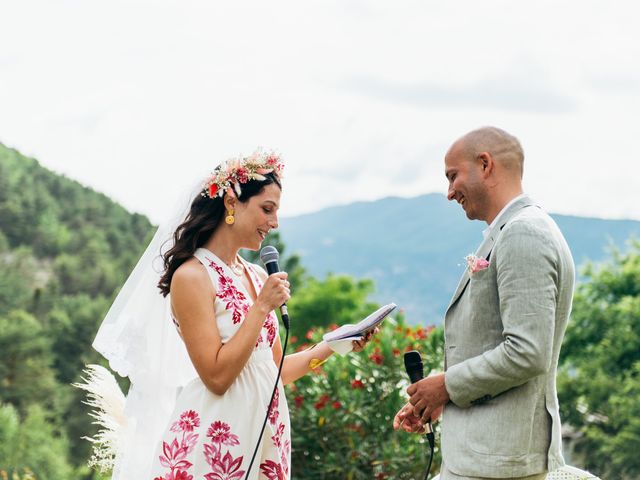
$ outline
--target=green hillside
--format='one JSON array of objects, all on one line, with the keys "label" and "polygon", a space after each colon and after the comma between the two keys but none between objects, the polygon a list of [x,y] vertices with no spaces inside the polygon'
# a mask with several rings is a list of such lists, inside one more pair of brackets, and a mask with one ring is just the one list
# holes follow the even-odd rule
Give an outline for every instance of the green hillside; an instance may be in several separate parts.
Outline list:
[{"label": "green hillside", "polygon": [[110,304],[116,290],[124,281],[149,240],[154,228],[145,216],[130,213],[104,195],[44,168],[36,161],[0,144],[0,431],[10,438],[0,438],[0,470],[8,465],[28,464],[34,471],[38,479],[91,478],[93,474],[84,466],[90,445],[79,437],[92,430],[89,418],[80,403],[82,395],[69,384],[77,380],[84,363],[99,361],[99,355],[92,350],[91,343],[99,324]]}]

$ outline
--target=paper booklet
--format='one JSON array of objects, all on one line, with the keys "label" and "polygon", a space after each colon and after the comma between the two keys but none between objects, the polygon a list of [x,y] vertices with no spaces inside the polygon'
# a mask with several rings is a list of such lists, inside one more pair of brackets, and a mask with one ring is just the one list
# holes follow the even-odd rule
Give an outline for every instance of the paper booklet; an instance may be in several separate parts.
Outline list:
[{"label": "paper booklet", "polygon": [[381,323],[387,315],[388,315],[396,308],[396,304],[390,303],[380,308],[356,324],[345,324],[334,330],[325,334],[322,338],[327,342],[332,342],[342,340],[347,340],[351,341],[360,339],[367,331],[371,330]]}]

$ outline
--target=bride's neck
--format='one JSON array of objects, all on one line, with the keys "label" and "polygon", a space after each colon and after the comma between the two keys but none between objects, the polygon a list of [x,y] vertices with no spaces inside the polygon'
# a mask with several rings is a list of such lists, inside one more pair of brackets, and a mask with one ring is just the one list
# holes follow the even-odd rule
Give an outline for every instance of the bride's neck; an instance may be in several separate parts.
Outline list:
[{"label": "bride's neck", "polygon": [[231,232],[225,231],[225,228],[218,228],[210,238],[203,246],[205,248],[212,252],[223,261],[228,264],[235,264],[239,250],[239,246],[231,234]]}]

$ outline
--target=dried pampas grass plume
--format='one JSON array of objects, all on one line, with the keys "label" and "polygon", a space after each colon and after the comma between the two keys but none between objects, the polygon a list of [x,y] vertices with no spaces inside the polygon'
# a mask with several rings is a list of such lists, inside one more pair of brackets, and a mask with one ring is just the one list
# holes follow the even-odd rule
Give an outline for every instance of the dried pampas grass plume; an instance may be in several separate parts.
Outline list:
[{"label": "dried pampas grass plume", "polygon": [[87,399],[84,403],[94,409],[88,414],[96,420],[92,423],[98,425],[100,429],[97,434],[92,437],[82,437],[93,444],[93,453],[88,462],[89,466],[105,473],[113,470],[115,463],[116,456],[123,446],[124,433],[127,425],[127,420],[124,414],[125,397],[116,380],[109,370],[99,365],[91,364],[85,366],[82,379],[84,383],[75,383],[71,386],[87,391]]}]

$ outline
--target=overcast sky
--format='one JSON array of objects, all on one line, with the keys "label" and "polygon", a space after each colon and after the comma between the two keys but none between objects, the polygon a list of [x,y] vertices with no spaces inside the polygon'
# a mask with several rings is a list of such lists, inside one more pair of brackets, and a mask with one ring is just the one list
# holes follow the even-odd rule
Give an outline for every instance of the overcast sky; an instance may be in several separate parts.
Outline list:
[{"label": "overcast sky", "polygon": [[0,142],[38,159],[44,165],[107,194],[129,208],[159,221],[172,207],[175,197],[229,156],[252,151],[257,145],[278,150],[287,162],[282,212],[285,217],[333,205],[394,195],[410,196],[446,190],[442,159],[450,143],[471,128],[496,124],[519,137],[525,149],[525,188],[551,212],[603,217],[640,219],[640,156],[637,145],[640,138],[640,7],[637,1],[418,1],[294,0],[286,1],[0,0]]}]

